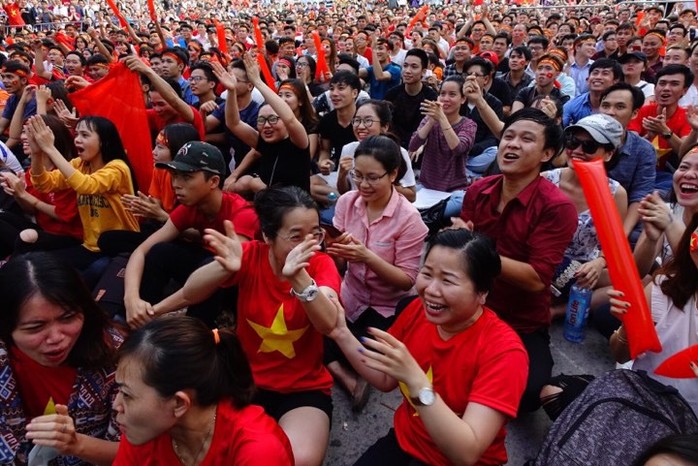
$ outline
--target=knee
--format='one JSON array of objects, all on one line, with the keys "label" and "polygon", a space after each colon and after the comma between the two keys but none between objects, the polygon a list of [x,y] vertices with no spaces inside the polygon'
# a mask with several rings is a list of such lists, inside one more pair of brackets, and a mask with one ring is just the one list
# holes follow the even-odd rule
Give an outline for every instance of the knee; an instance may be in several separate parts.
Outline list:
[{"label": "knee", "polygon": [[37,231],[33,229],[26,229],[22,231],[21,231],[19,235],[20,239],[24,242],[27,243],[35,243],[39,240],[38,239],[39,236]]}]

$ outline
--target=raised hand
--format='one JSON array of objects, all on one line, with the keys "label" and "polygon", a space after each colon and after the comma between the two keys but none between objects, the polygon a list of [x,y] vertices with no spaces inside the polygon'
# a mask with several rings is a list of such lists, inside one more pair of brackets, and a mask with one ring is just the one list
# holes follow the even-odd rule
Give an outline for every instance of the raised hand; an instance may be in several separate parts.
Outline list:
[{"label": "raised hand", "polygon": [[213,229],[206,229],[203,239],[205,243],[214,251],[216,261],[225,269],[229,272],[234,273],[240,270],[242,257],[242,245],[234,229],[233,223],[228,220],[224,220],[225,235]]},{"label": "raised hand", "polygon": [[312,234],[308,234],[302,243],[299,244],[290,251],[286,258],[282,271],[282,275],[287,278],[293,277],[302,270],[309,266],[309,261],[315,253],[321,249],[319,242],[315,238]]},{"label": "raised hand", "polygon": [[234,74],[226,70],[220,63],[214,62],[210,62],[213,70],[214,75],[218,78],[219,82],[229,91],[236,91],[237,80]]}]

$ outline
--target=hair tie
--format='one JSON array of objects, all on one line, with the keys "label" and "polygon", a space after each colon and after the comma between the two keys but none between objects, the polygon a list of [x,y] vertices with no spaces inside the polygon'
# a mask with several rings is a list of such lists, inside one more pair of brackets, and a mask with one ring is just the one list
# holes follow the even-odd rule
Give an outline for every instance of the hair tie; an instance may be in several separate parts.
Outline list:
[{"label": "hair tie", "polygon": [[215,345],[218,345],[220,342],[220,337],[218,328],[214,328],[212,331]]}]

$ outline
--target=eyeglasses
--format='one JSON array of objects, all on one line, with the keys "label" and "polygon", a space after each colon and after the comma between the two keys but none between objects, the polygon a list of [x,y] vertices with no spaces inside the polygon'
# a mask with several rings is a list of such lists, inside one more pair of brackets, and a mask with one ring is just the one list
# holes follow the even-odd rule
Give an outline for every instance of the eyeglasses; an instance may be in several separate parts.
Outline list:
[{"label": "eyeglasses", "polygon": [[382,175],[378,176],[373,174],[365,176],[360,175],[354,170],[350,170],[349,174],[354,183],[358,185],[365,181],[368,185],[373,185],[383,178],[388,174],[388,170]]},{"label": "eyeglasses", "polygon": [[257,122],[258,126],[265,126],[267,122],[268,123],[272,126],[276,125],[279,122],[280,118],[276,115],[271,115],[267,117],[260,116],[257,118]]},{"label": "eyeglasses", "polygon": [[302,62],[297,62],[296,64],[296,68],[301,68],[308,67],[309,65],[308,63]]},{"label": "eyeglasses", "polygon": [[[294,244],[299,244],[305,240],[306,235],[299,233],[294,233],[287,236],[280,236],[278,237]],[[312,232],[313,240],[317,241],[318,243],[322,243],[325,237],[325,231],[321,229]]]},{"label": "eyeglasses", "polygon": [[190,78],[190,82],[198,82],[206,80],[206,77],[202,76],[191,76]]},{"label": "eyeglasses", "polygon": [[565,138],[564,144],[566,149],[574,150],[581,145],[582,151],[587,154],[593,154],[597,152],[599,148],[607,146],[594,140],[579,140],[576,136],[572,134],[568,134]]},{"label": "eyeglasses", "polygon": [[373,118],[369,117],[363,118],[356,117],[352,119],[352,124],[355,126],[359,126],[362,124],[367,128],[372,126],[373,125],[375,121]]}]

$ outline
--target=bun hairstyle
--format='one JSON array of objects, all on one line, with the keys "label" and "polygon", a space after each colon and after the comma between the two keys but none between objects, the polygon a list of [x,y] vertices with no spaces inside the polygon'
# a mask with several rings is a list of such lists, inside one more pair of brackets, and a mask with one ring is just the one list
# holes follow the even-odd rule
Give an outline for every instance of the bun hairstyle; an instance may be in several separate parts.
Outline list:
[{"label": "bun hairstyle", "polygon": [[231,331],[221,330],[214,333],[201,320],[188,316],[157,318],[132,333],[119,350],[119,361],[135,359],[141,363],[143,368],[142,378],[145,383],[153,388],[163,397],[170,397],[179,391],[187,389],[194,390],[197,404],[201,406],[209,406],[229,397],[238,409],[249,405],[255,392],[251,369],[237,337]]}]

